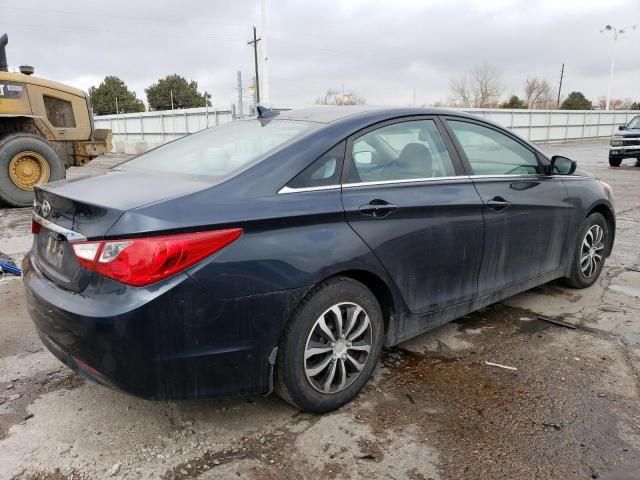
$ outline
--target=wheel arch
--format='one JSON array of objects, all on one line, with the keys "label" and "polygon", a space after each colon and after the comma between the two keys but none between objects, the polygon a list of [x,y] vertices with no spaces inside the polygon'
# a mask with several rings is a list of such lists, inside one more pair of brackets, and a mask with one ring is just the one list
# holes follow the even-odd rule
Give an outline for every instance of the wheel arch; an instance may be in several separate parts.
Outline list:
[{"label": "wheel arch", "polygon": [[604,203],[600,203],[595,205],[590,209],[585,217],[586,218],[595,213],[599,213],[605,218],[610,232],[609,239],[607,247],[607,257],[610,255],[613,247],[615,237],[615,233],[616,221],[615,215],[611,207]]},{"label": "wheel arch", "polygon": [[398,293],[393,291],[393,287],[388,284],[382,277],[373,272],[361,269],[351,269],[337,272],[321,281],[326,281],[338,277],[344,277],[352,279],[361,283],[367,287],[373,294],[376,298],[380,306],[383,315],[384,329],[384,345],[389,344],[395,336],[395,324],[396,314],[404,310],[404,305]]}]

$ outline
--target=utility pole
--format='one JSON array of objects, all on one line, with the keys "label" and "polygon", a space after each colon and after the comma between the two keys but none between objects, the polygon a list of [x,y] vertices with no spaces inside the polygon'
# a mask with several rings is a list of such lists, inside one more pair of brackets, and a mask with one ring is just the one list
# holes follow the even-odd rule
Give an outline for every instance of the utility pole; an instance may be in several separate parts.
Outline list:
[{"label": "utility pole", "polygon": [[173,92],[174,91],[170,90],[171,107],[172,112],[174,109],[174,105]]},{"label": "utility pole", "polygon": [[237,71],[237,80],[238,102],[238,116],[241,117],[243,116],[243,99],[242,84],[242,80],[241,71]]},{"label": "utility pole", "polygon": [[267,23],[266,0],[262,0],[261,5],[261,36],[262,40],[261,47],[263,62],[262,61],[263,83],[263,103],[268,104],[270,103],[269,66],[267,34]]},{"label": "utility pole", "polygon": [[562,87],[564,71],[564,62],[562,65],[558,92],[557,103],[557,108],[561,107],[560,106],[561,91]]},{"label": "utility pole", "polygon": [[258,56],[257,45],[261,38],[257,38],[256,29],[253,25],[253,40],[246,43],[250,45],[253,45],[254,53],[255,81],[256,97],[256,104],[260,104],[260,94],[259,81],[258,60]]}]

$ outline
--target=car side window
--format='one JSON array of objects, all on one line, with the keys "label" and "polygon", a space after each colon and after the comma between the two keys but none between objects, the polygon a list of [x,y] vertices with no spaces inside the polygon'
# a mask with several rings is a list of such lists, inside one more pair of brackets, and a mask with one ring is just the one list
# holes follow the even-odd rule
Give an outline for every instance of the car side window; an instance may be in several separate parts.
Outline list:
[{"label": "car side window", "polygon": [[448,120],[447,122],[462,148],[475,175],[512,175],[535,174],[540,173],[540,167],[535,153],[508,136],[493,129],[469,122]]},{"label": "car side window", "polygon": [[388,125],[372,131],[354,140],[351,153],[351,166],[346,183],[352,183],[417,179],[451,176],[455,175],[453,164],[445,144],[433,120],[415,120]]},{"label": "car side window", "polygon": [[292,188],[302,188],[317,187],[331,185],[339,185],[344,155],[347,142],[343,141],[338,144],[317,159],[290,181],[286,186]]}]

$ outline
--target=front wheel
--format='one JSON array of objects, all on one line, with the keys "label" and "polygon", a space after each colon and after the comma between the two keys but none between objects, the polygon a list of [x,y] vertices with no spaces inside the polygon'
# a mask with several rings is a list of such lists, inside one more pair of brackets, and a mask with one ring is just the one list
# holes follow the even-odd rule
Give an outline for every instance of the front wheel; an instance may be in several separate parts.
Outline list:
[{"label": "front wheel", "polygon": [[608,225],[604,217],[599,213],[594,213],[585,219],[580,229],[577,240],[577,244],[573,255],[570,275],[564,279],[567,285],[574,288],[586,288],[592,285],[596,281],[600,274],[604,265],[606,252],[608,247],[610,234]]},{"label": "front wheel", "polygon": [[622,162],[622,158],[617,157],[609,156],[609,162],[610,166],[614,167],[618,167],[620,166]]},{"label": "front wheel", "polygon": [[333,410],[352,400],[364,386],[374,370],[380,355],[383,336],[383,320],[380,306],[371,291],[362,284],[349,278],[339,277],[320,284],[302,301],[295,311],[280,340],[277,360],[275,390],[280,397],[301,410],[320,413]]}]

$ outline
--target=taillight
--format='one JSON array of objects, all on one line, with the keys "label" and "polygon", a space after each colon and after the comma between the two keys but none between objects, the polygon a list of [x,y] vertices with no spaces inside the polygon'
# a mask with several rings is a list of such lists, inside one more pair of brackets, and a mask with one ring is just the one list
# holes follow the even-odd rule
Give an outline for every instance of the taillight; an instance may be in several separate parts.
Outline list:
[{"label": "taillight", "polygon": [[32,219],[31,230],[32,234],[37,234],[40,232],[41,226],[35,219]]},{"label": "taillight", "polygon": [[78,242],[72,244],[78,262],[85,268],[125,284],[133,286],[145,286],[167,278],[186,269],[230,244],[242,235],[242,229],[230,229],[162,236],[91,242]]}]

